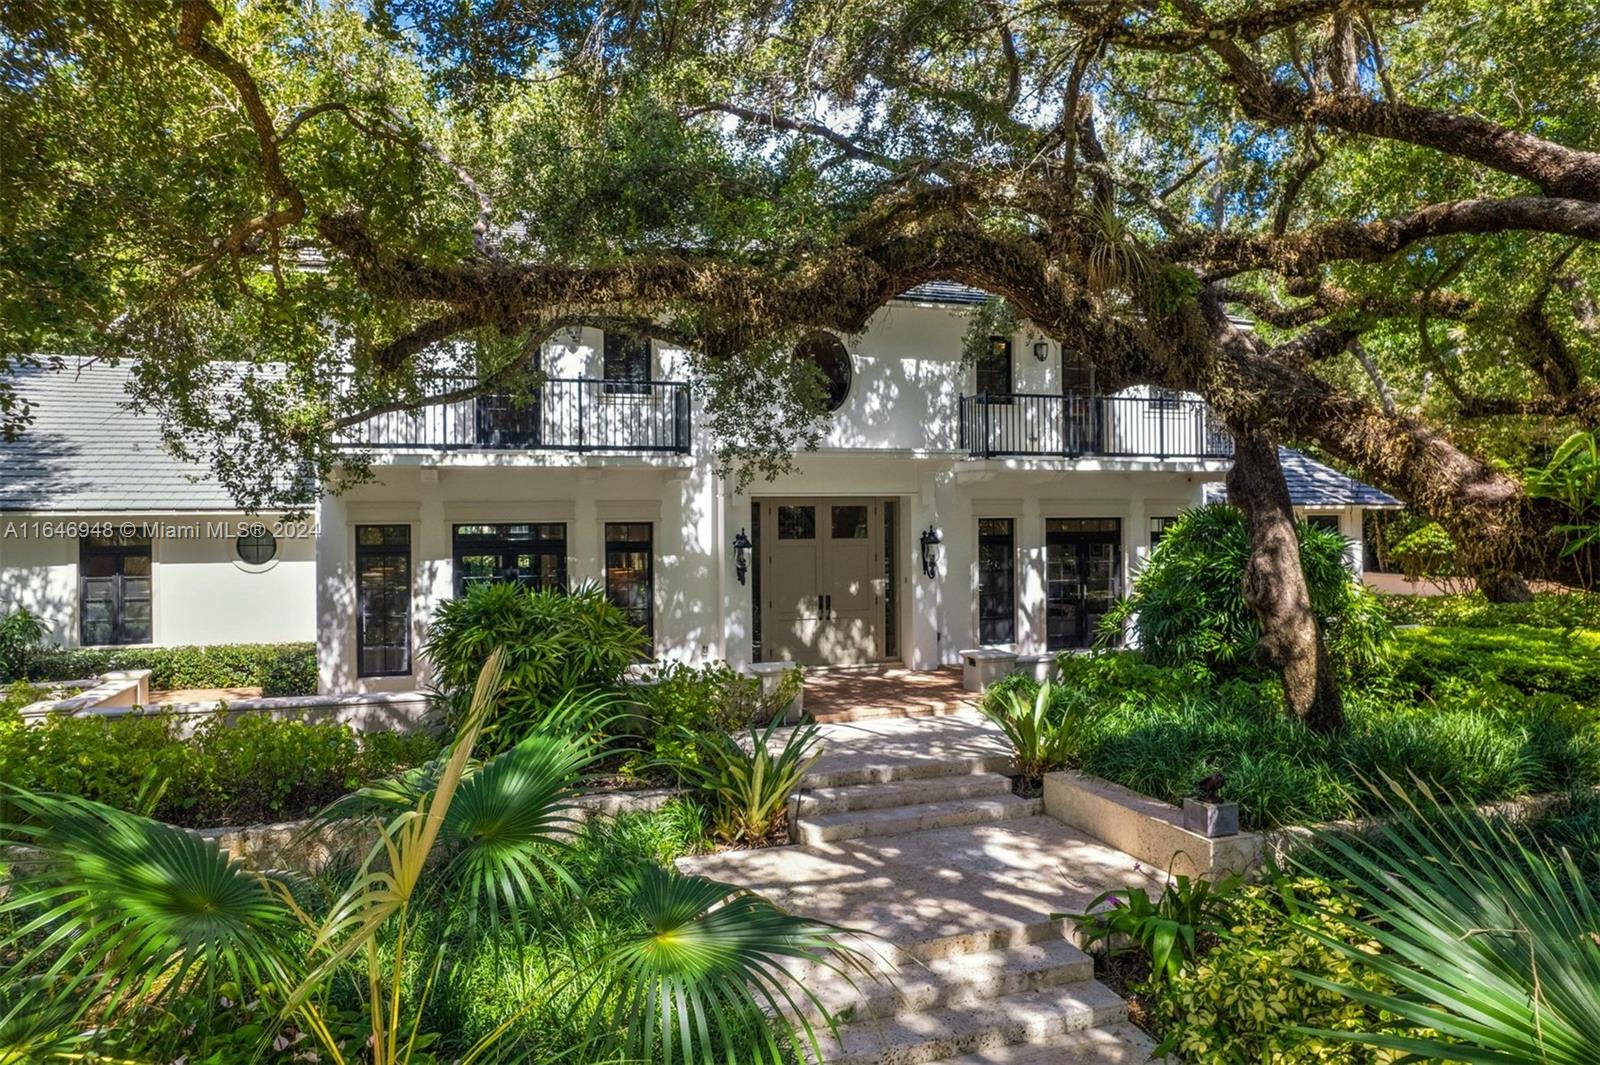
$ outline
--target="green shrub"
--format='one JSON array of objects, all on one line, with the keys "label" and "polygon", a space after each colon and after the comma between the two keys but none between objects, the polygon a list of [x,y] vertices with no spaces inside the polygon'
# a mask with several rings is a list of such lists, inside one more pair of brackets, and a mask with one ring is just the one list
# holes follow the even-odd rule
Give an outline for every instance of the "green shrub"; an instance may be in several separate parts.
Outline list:
[{"label": "green shrub", "polygon": [[787,825],[789,801],[821,754],[819,728],[813,724],[801,724],[780,739],[777,734],[781,722],[773,722],[763,729],[752,729],[744,739],[724,732],[683,733],[695,748],[695,756],[672,765],[689,784],[703,794],[710,814],[713,833],[724,842],[758,846],[775,837]]},{"label": "green shrub", "polygon": [[1380,597],[1386,612],[1395,624],[1415,624],[1467,628],[1496,628],[1506,626],[1525,626],[1560,629],[1588,628],[1600,630],[1600,592],[1538,593],[1531,601],[1522,603],[1491,603],[1480,593],[1438,596],[1391,595]]},{"label": "green shrub", "polygon": [[[1150,663],[1161,665],[1199,664],[1226,674],[1248,669],[1259,637],[1258,620],[1243,599],[1242,580],[1250,545],[1243,515],[1235,508],[1220,504],[1191,509],[1166,531],[1161,543],[1135,578],[1133,591],[1102,620],[1102,641],[1114,643],[1129,626]],[[1336,532],[1302,524],[1299,528],[1302,562],[1313,610],[1323,622],[1329,653],[1344,672],[1358,676],[1373,672],[1382,660],[1392,632],[1387,617],[1371,594],[1354,582],[1345,563],[1346,540]]]},{"label": "green shrub", "polygon": [[1090,902],[1083,913],[1054,913],[1051,918],[1073,920],[1081,934],[1083,949],[1092,951],[1100,944],[1109,955],[1137,949],[1151,963],[1150,985],[1156,987],[1175,978],[1198,956],[1203,935],[1217,935],[1225,929],[1233,912],[1232,898],[1242,883],[1236,875],[1212,881],[1180,875],[1169,881],[1159,897],[1153,901],[1144,887],[1104,892]]},{"label": "green shrub", "polygon": [[465,595],[441,604],[430,626],[424,653],[435,669],[454,724],[485,662],[496,648],[505,647],[504,694],[494,720],[494,733],[485,739],[493,750],[503,749],[527,734],[564,695],[619,690],[625,672],[648,652],[647,638],[605,595],[597,584],[588,583],[569,593],[557,590],[533,590],[513,582],[474,585]]},{"label": "green shrub", "polygon": [[1466,575],[1461,568],[1457,545],[1447,531],[1436,522],[1428,522],[1409,533],[1391,547],[1390,554],[1394,561],[1399,564],[1405,577],[1411,582],[1427,580],[1438,582],[1447,589],[1459,590]]},{"label": "green shrub", "polygon": [[282,644],[225,644],[198,646],[94,648],[45,648],[34,654],[29,670],[31,678],[46,680],[86,678],[113,671],[150,669],[153,690],[208,688],[260,687],[265,696],[293,696],[317,693],[317,657],[314,643],[286,643]]},{"label": "green shrub", "polygon": [[1030,695],[1024,686],[1016,684],[996,697],[986,697],[979,705],[983,714],[1003,732],[1011,748],[1016,770],[1032,790],[1040,785],[1043,774],[1066,768],[1078,742],[1082,703],[1077,700],[1055,700],[1053,684],[1045,683]]},{"label": "green shrub", "polygon": [[[1385,1018],[1338,993],[1315,987],[1296,974],[1302,973],[1387,994],[1393,988],[1382,976],[1360,967],[1311,933],[1349,936],[1337,919],[1352,909],[1324,882],[1309,877],[1274,885],[1256,885],[1245,888],[1233,908],[1236,921],[1215,946],[1168,982],[1152,988],[1146,1000],[1153,1024],[1163,1039],[1162,1048],[1184,1060],[1200,1062],[1296,1062],[1364,1063],[1392,1060],[1380,1052],[1297,1030],[1371,1031]],[[1362,948],[1376,947],[1369,941],[1359,942]]]},{"label": "green shrub", "polygon": [[169,713],[112,717],[56,717],[29,727],[13,712],[0,715],[0,780],[32,790],[80,795],[118,808],[139,811],[153,798],[152,816],[178,825],[203,826],[279,821],[306,816],[321,805],[373,779],[425,762],[437,754],[440,741],[426,734],[358,734],[342,724],[275,719],[264,715],[242,715],[231,725],[221,713],[207,719],[186,739],[181,719]]},{"label": "green shrub", "polygon": [[772,695],[764,696],[760,679],[739,673],[724,663],[712,663],[696,668],[676,661],[657,666],[631,693],[643,716],[644,749],[636,753],[630,765],[632,771],[644,770],[651,762],[674,764],[697,759],[698,746],[688,735],[705,732],[724,732],[770,723],[793,699],[802,684],[802,672],[797,666]]},{"label": "green shrub", "polygon": [[20,608],[0,620],[0,682],[10,681],[25,678],[28,674],[29,665],[49,630],[48,624],[24,608]]},{"label": "green shrub", "polygon": [[1398,632],[1400,678],[1429,692],[1451,678],[1499,681],[1528,693],[1549,692],[1563,694],[1575,699],[1600,702],[1600,629],[1558,630],[1518,626],[1504,626],[1497,628],[1416,627]]}]

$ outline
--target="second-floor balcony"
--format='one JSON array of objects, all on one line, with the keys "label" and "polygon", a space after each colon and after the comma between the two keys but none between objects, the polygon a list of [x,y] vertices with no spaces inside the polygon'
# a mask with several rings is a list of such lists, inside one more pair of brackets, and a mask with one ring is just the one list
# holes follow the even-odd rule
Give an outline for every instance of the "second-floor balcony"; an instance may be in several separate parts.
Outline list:
[{"label": "second-floor balcony", "polygon": [[1097,456],[1166,459],[1229,458],[1233,453],[1233,441],[1204,401],[1187,395],[1162,393],[1106,395],[1088,392],[1069,392],[1058,394],[982,394],[960,397],[960,447],[974,458],[1029,456]]},{"label": "second-floor balcony", "polygon": [[[398,411],[376,415],[353,428],[346,440],[350,445],[385,450],[455,450],[478,449],[629,453],[688,453],[691,445],[690,393],[687,383],[668,381],[610,381],[587,378],[551,378],[528,397],[491,394],[445,402],[429,402],[416,412]],[[437,389],[440,396],[470,388],[471,381],[443,382]]]}]

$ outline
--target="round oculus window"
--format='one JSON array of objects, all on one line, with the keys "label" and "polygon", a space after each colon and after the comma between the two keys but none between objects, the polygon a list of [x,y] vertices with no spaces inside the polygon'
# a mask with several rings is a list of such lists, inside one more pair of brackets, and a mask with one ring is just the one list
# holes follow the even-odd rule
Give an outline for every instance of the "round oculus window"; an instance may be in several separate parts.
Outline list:
[{"label": "round oculus window", "polygon": [[277,542],[275,536],[264,528],[252,527],[237,537],[236,544],[236,552],[240,561],[248,565],[257,566],[264,565],[274,559],[277,551]]},{"label": "round oculus window", "polygon": [[830,413],[838,410],[843,404],[850,391],[853,377],[853,366],[850,354],[841,340],[832,334],[819,331],[808,335],[799,342],[794,353],[795,359],[809,362],[819,370],[823,379],[827,409]]}]

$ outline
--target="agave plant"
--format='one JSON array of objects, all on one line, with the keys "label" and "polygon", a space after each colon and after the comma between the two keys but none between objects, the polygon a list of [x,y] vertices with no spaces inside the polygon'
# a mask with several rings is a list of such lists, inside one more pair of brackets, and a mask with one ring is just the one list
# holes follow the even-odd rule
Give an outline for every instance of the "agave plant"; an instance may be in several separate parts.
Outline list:
[{"label": "agave plant", "polygon": [[[1567,852],[1550,853],[1524,842],[1511,827],[1473,809],[1448,805],[1420,783],[1413,794],[1391,784],[1384,817],[1369,835],[1317,832],[1312,849],[1290,859],[1307,870],[1331,874],[1358,906],[1359,918],[1328,912],[1353,936],[1336,938],[1307,921],[1306,933],[1361,967],[1381,974],[1406,993],[1381,994],[1303,974],[1302,979],[1400,1019],[1400,1025],[1415,1031],[1316,1033],[1428,1059],[1499,1065],[1529,1061],[1560,1065],[1594,1062],[1600,1033],[1600,898]],[[1382,952],[1363,950],[1355,941],[1377,942]]]},{"label": "agave plant", "polygon": [[752,729],[744,740],[724,732],[698,733],[684,732],[699,757],[672,761],[671,766],[708,797],[714,835],[725,841],[759,845],[773,836],[786,820],[790,799],[803,781],[806,774],[820,756],[820,730],[813,722],[796,726],[780,744],[776,739],[783,722],[775,721],[761,729]]},{"label": "agave plant", "polygon": [[1059,709],[1053,705],[1055,688],[1046,681],[1030,700],[1025,691],[1009,690],[998,700],[980,702],[980,711],[1003,731],[1013,751],[1016,772],[1032,785],[1036,785],[1045,773],[1065,768],[1075,749],[1081,714],[1076,712],[1080,704],[1069,702]]}]

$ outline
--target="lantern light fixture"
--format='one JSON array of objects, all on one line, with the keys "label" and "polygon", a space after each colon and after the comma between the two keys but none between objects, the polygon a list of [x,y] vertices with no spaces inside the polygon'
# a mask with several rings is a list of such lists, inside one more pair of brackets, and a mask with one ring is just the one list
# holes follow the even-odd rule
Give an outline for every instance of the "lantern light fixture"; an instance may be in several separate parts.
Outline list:
[{"label": "lantern light fixture", "polygon": [[920,539],[922,568],[925,576],[931,580],[937,578],[938,568],[938,550],[941,540],[935,528],[931,524],[928,529],[922,533]]},{"label": "lantern light fixture", "polygon": [[734,555],[735,571],[738,582],[742,585],[746,584],[749,562],[749,555],[753,545],[745,531],[742,527],[734,538],[732,544]]}]

